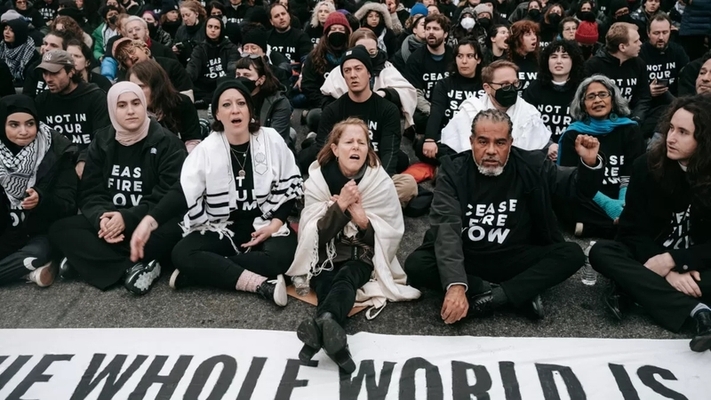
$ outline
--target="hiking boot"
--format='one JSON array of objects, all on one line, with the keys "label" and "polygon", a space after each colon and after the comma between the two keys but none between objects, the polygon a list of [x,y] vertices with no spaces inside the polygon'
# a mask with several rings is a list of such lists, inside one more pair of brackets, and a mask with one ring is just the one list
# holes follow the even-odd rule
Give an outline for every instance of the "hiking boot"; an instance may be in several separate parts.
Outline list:
[{"label": "hiking boot", "polygon": [[297,336],[304,344],[304,345],[299,353],[299,359],[303,362],[309,362],[313,357],[322,348],[322,334],[319,326],[313,318],[311,318],[301,322],[301,323],[297,329]]},{"label": "hiking boot", "polygon": [[161,270],[160,264],[154,260],[147,263],[140,262],[135,264],[134,266],[127,270],[125,279],[124,286],[128,291],[137,295],[144,295],[151,289],[153,285],[160,276]]},{"label": "hiking boot", "polygon": [[351,356],[347,342],[347,336],[345,331],[333,317],[331,313],[326,312],[315,319],[316,324],[320,327],[323,348],[328,356],[336,363],[343,372],[350,374],[355,371],[356,366]]},{"label": "hiking boot", "polygon": [[48,263],[30,272],[27,277],[28,281],[36,284],[40,287],[46,287],[51,286],[55,279],[57,271],[52,264],[52,262],[48,262]]},{"label": "hiking boot", "polygon": [[267,300],[272,300],[277,305],[283,307],[287,305],[287,294],[285,281],[283,275],[278,275],[277,280],[267,280],[257,287],[256,292],[258,294]]},{"label": "hiking boot", "polygon": [[690,347],[692,351],[701,352],[711,349],[711,310],[707,309],[703,309],[696,312],[693,317],[696,324],[694,337],[690,342]]}]

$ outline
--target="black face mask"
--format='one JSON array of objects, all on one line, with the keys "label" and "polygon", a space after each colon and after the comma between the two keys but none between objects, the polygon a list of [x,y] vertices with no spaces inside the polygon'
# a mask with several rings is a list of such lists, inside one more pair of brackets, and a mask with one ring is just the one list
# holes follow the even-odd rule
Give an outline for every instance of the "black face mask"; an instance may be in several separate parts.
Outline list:
[{"label": "black face mask", "polygon": [[536,20],[539,18],[540,14],[540,10],[536,9],[532,9],[528,11],[528,16],[535,20]]},{"label": "black face mask", "polygon": [[582,51],[583,57],[586,60],[592,56],[593,48],[593,46],[580,46]]},{"label": "black face mask", "polygon": [[109,24],[110,24],[114,25],[117,21],[117,17],[116,16],[112,16],[108,18],[108,20]]},{"label": "black face mask", "polygon": [[346,43],[348,38],[348,34],[341,32],[331,32],[327,37],[328,42],[333,48],[338,49],[342,48]]},{"label": "black face mask", "polygon": [[486,29],[488,32],[488,30],[491,25],[491,19],[489,18],[479,18],[478,21],[479,25]]},{"label": "black face mask", "polygon": [[518,96],[518,92],[514,89],[509,90],[505,90],[501,89],[496,90],[494,98],[501,106],[507,108],[512,106],[516,103]]},{"label": "black face mask", "polygon": [[587,11],[586,12],[582,12],[578,13],[578,17],[581,21],[594,22],[596,21],[594,12]]},{"label": "black face mask", "polygon": [[631,14],[626,14],[616,18],[615,17],[615,21],[618,22],[632,23],[632,19],[630,15]]},{"label": "black face mask", "polygon": [[149,36],[154,37],[157,31],[158,27],[157,25],[153,24],[148,24],[148,26]]},{"label": "black face mask", "polygon": [[557,27],[560,22],[562,18],[561,16],[556,13],[550,13],[548,17],[550,25]]}]

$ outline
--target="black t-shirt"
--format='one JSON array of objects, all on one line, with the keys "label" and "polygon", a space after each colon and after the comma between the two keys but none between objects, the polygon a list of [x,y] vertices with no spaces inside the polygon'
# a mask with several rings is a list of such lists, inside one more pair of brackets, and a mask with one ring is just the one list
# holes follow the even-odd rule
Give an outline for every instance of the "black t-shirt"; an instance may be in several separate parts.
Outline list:
[{"label": "black t-shirt", "polygon": [[292,28],[287,31],[282,33],[274,29],[268,33],[267,42],[271,51],[275,51],[280,53],[286,57],[291,62],[301,63],[313,48],[311,40],[306,33],[299,29]]},{"label": "black t-shirt", "polygon": [[676,43],[670,42],[667,48],[663,52],[652,46],[649,42],[645,42],[642,46],[639,56],[645,61],[648,80],[650,83],[656,79],[660,80],[664,79],[668,80],[669,92],[676,97],[678,84],[677,79],[682,68],[689,63],[689,59],[682,47]]},{"label": "black t-shirt", "polygon": [[473,162],[469,177],[469,189],[467,210],[462,217],[465,226],[462,231],[462,240],[465,257],[469,258],[475,254],[496,252],[519,245],[531,244],[532,225],[531,216],[528,211],[524,191],[523,184],[517,175],[513,164],[508,164],[501,175],[494,177],[486,176],[478,172]]},{"label": "black t-shirt", "polygon": [[521,85],[519,91],[519,95],[522,95],[523,91],[525,90],[537,79],[539,66],[534,53],[530,53],[525,57],[513,57],[513,62],[519,67],[518,78]]},{"label": "black t-shirt", "polygon": [[236,236],[240,240],[247,239],[239,242],[235,239],[235,243],[244,243],[250,240],[249,234],[254,231],[253,224],[254,219],[260,216],[261,213],[254,195],[254,178],[251,155],[249,150],[250,142],[239,145],[230,145],[230,149],[232,160],[232,168],[235,179],[235,185],[237,193],[237,208],[230,213],[230,221],[233,222],[232,229]]},{"label": "black t-shirt", "polygon": [[441,131],[453,117],[457,113],[462,102],[471,97],[482,98],[485,94],[480,77],[466,78],[458,74],[453,74],[437,83],[432,94],[430,116],[427,124],[425,137],[439,141],[441,136]]},{"label": "black t-shirt", "polygon": [[569,84],[566,84],[561,86],[551,83],[544,85],[537,79],[524,91],[523,98],[524,100],[537,108],[545,125],[549,128],[552,134],[551,139],[554,143],[558,143],[561,135],[572,122],[572,118],[570,115],[570,105],[574,97],[577,87]]},{"label": "black t-shirt", "polygon": [[117,209],[124,209],[134,207],[139,204],[144,193],[143,188],[143,177],[142,164],[143,156],[141,150],[145,139],[130,146],[116,145],[111,167],[111,172],[107,183],[107,187],[112,202]]},{"label": "black t-shirt", "polygon": [[435,56],[430,53],[426,45],[414,51],[408,59],[405,69],[402,73],[405,78],[417,89],[423,90],[425,99],[431,101],[433,90],[436,84],[443,79],[449,76],[449,69],[454,59],[452,49],[446,46],[444,55]]}]

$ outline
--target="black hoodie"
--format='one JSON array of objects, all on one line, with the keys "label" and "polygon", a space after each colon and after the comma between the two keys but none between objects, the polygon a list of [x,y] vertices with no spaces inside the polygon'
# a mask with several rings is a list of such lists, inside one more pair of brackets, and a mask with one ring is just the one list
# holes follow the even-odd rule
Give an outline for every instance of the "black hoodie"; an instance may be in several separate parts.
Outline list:
[{"label": "black hoodie", "polygon": [[[216,40],[211,40],[206,36],[206,40],[195,47],[190,58],[186,69],[194,87],[196,100],[202,99],[209,103],[212,99],[212,94],[216,87],[218,78],[226,76],[228,69],[228,65],[237,61],[240,57],[239,50],[231,41],[222,35]],[[225,31],[221,20],[212,18],[207,21],[219,21],[221,26],[221,33]]]},{"label": "black hoodie", "polygon": [[80,82],[72,92],[67,94],[53,94],[48,90],[41,93],[35,98],[35,103],[39,112],[40,120],[44,122],[59,133],[67,137],[76,145],[81,153],[78,160],[83,162],[85,156],[84,151],[92,141],[96,132],[103,127],[110,125],[106,97],[106,93],[94,84]]},{"label": "black hoodie", "polygon": [[[670,42],[665,50],[661,51],[653,46],[649,42],[645,42],[642,46],[639,57],[645,60],[649,83],[656,79],[665,79],[669,80],[669,93],[674,96],[678,95],[678,81],[679,74],[682,68],[689,63],[689,59],[683,48],[678,43]],[[658,97],[652,100],[658,102]]]},{"label": "black hoodie", "polygon": [[630,103],[631,114],[630,118],[639,122],[644,120],[646,113],[649,108],[651,100],[648,77],[644,60],[640,57],[635,57],[621,63],[620,59],[615,57],[605,50],[603,48],[598,54],[585,62],[585,76],[590,76],[596,74],[604,75],[613,80],[620,89],[622,94]]}]

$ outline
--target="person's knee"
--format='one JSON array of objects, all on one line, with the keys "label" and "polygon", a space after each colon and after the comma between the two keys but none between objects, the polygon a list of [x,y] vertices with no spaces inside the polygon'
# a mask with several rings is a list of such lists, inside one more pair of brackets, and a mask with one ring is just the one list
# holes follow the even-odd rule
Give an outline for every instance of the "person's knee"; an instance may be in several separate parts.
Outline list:
[{"label": "person's knee", "polygon": [[180,241],[178,244],[173,247],[171,254],[171,260],[174,267],[182,272],[187,272],[193,268],[194,264],[192,261],[194,250],[189,244],[184,241]]},{"label": "person's knee", "polygon": [[595,243],[590,250],[588,255],[588,259],[592,267],[596,270],[601,273],[611,266],[611,261],[612,261],[608,254],[617,254],[622,255],[622,251],[621,244],[615,241],[603,240]]},{"label": "person's knee", "polygon": [[[415,287],[420,287],[438,285],[439,281],[436,262],[433,262],[433,254],[427,250],[416,250],[406,258],[403,268],[407,276],[408,285],[409,284]],[[432,280],[432,278],[436,278],[436,282],[427,282]]]},{"label": "person's knee", "polygon": [[413,176],[408,174],[395,174],[392,178],[401,206],[404,207],[414,198],[418,195],[418,188],[417,183]]},{"label": "person's knee", "polygon": [[308,111],[306,118],[306,122],[307,126],[311,132],[317,132],[321,117],[322,112],[322,108],[315,108]]},{"label": "person's knee", "polygon": [[571,270],[573,271],[573,273],[582,267],[585,262],[585,255],[581,247],[577,243],[573,242],[566,242],[560,243],[557,247],[556,252],[561,256],[567,261],[565,265]]}]

